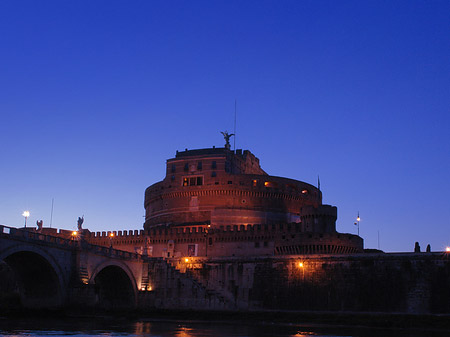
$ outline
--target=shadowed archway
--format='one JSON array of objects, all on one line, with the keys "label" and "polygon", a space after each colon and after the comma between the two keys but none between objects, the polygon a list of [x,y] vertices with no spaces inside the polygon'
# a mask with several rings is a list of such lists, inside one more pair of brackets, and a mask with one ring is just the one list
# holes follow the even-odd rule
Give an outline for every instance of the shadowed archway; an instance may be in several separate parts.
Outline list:
[{"label": "shadowed archway", "polygon": [[104,268],[95,276],[94,280],[97,298],[97,305],[103,308],[112,309],[117,309],[132,308],[135,306],[136,300],[133,284],[126,272],[120,267],[115,265],[111,265]]},{"label": "shadowed archway", "polygon": [[20,298],[21,305],[27,308],[51,308],[60,306],[62,302],[61,291],[57,274],[51,264],[42,256],[34,252],[28,251],[20,251],[7,256],[3,261],[3,273],[2,277],[4,282],[8,283],[7,298],[16,295]]}]

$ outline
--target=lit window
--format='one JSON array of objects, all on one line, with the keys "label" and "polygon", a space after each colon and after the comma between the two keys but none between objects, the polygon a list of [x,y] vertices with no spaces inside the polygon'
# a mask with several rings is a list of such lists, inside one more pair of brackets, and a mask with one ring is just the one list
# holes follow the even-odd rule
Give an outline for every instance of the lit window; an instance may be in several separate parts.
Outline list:
[{"label": "lit window", "polygon": [[203,185],[203,176],[191,176],[189,177],[183,177],[182,184],[182,186],[199,186]]},{"label": "lit window", "polygon": [[253,182],[253,186],[256,187],[258,182],[258,180],[254,179]]},{"label": "lit window", "polygon": [[277,187],[277,183],[273,182],[266,181],[264,184],[265,187],[271,188],[275,188]]}]

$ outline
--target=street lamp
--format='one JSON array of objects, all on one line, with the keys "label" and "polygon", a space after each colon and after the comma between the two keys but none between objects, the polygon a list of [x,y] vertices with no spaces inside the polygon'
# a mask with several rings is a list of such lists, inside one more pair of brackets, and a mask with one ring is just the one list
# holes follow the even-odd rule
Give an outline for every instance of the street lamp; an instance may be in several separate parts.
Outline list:
[{"label": "street lamp", "polygon": [[357,214],[356,222],[353,224],[357,225],[358,231],[358,237],[360,233],[359,231],[359,227],[360,221],[359,210],[358,212],[358,216]]},{"label": "street lamp", "polygon": [[30,215],[30,212],[28,211],[24,211],[22,215],[23,216],[25,217],[25,227],[26,229],[27,219]]}]

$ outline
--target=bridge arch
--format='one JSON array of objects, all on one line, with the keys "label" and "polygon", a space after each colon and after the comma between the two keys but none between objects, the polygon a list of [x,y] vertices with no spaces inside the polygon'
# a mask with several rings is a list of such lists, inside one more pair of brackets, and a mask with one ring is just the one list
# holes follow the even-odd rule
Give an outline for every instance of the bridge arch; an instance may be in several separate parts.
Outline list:
[{"label": "bridge arch", "polygon": [[89,283],[95,285],[97,305],[101,307],[116,309],[131,308],[135,307],[137,302],[137,283],[132,271],[130,269],[126,264],[119,261],[105,261],[97,266],[92,273],[90,278]]},{"label": "bridge arch", "polygon": [[32,247],[25,245],[16,245],[0,252],[0,261],[3,261],[8,267],[9,275],[15,282],[15,291],[20,298],[21,303],[24,307],[31,308],[49,308],[58,307],[63,304],[65,295],[65,284],[61,267],[52,255],[39,247]]}]

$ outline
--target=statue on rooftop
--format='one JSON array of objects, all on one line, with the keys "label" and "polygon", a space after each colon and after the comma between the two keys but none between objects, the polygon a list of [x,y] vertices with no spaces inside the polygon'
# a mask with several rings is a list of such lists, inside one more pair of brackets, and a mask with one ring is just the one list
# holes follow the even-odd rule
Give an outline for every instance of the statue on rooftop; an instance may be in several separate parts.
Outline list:
[{"label": "statue on rooftop", "polygon": [[229,134],[228,131],[224,131],[226,132],[221,132],[224,137],[225,141],[226,141],[225,148],[230,149],[230,145],[229,141],[232,135],[233,136],[235,135],[233,134]]},{"label": "statue on rooftop", "polygon": [[81,231],[82,229],[82,225],[84,221],[84,216],[80,218],[79,216],[77,222],[78,231]]},{"label": "statue on rooftop", "polygon": [[37,222],[36,220],[37,230],[37,231],[41,231],[43,226],[43,220],[38,220]]}]

